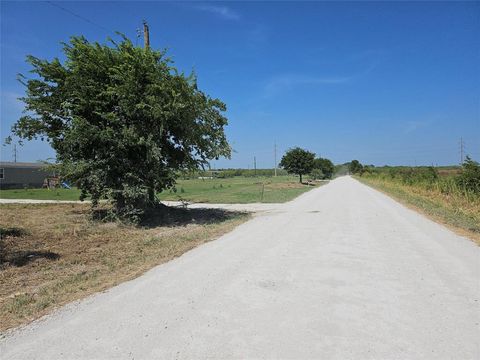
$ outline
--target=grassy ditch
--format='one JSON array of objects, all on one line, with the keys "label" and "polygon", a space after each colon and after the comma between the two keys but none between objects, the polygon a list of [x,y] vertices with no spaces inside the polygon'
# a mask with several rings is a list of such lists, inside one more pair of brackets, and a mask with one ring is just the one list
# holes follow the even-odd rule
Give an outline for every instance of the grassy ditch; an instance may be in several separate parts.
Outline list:
[{"label": "grassy ditch", "polygon": [[360,181],[381,191],[391,196],[397,200],[407,205],[448,226],[461,235],[468,237],[480,245],[480,197],[470,192],[461,191],[461,189],[456,188],[451,179],[440,178],[437,182],[416,182],[404,183],[401,179],[377,174],[363,174],[365,175],[355,177]]},{"label": "grassy ditch", "polygon": [[248,214],[214,209],[187,209],[167,208],[141,227],[111,222],[91,221],[88,204],[20,205],[0,205],[0,331],[32,321],[59,306],[109,288],[124,281],[135,278],[156,265],[166,262],[203,243],[217,238],[248,219]]}]

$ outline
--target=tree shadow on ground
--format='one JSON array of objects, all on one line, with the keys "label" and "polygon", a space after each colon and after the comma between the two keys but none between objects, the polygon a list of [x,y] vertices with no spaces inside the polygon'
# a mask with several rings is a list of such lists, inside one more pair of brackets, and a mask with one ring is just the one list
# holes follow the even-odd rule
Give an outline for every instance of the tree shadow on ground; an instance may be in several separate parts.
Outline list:
[{"label": "tree shadow on ground", "polygon": [[28,233],[25,229],[17,227],[0,227],[0,240],[1,238],[10,237],[20,237],[28,234]]},{"label": "tree shadow on ground", "polygon": [[27,230],[17,227],[0,227],[0,269],[7,265],[19,267],[22,267],[35,260],[41,258],[52,260],[57,260],[60,256],[59,254],[48,251],[15,251],[8,253],[6,249],[5,243],[8,239],[13,240],[12,238],[22,237],[29,234]]},{"label": "tree shadow on ground", "polygon": [[43,258],[50,260],[56,260],[60,258],[60,255],[56,253],[48,251],[19,251],[8,255],[4,258],[2,262],[10,264],[12,266],[20,267],[24,266],[33,261],[38,259]]},{"label": "tree shadow on ground", "polygon": [[313,182],[306,181],[303,181],[299,183],[306,186],[310,186],[315,187],[317,184]]},{"label": "tree shadow on ground", "polygon": [[[223,209],[205,208],[190,208],[179,206],[168,206],[160,203],[153,208],[148,210],[142,215],[140,220],[136,225],[140,227],[151,228],[164,226],[168,227],[183,226],[194,224],[204,225],[209,224],[219,223],[242,216],[246,216],[249,212],[233,211]],[[91,211],[91,216],[94,221],[103,222],[108,222],[123,221],[115,217],[109,208],[98,208]],[[129,224],[127,219],[125,224]],[[87,211],[82,209],[82,212]]]},{"label": "tree shadow on ground", "polygon": [[222,209],[202,208],[198,208],[192,209],[180,207],[171,207],[161,204],[160,205],[146,213],[139,225],[143,227],[153,227],[166,226],[170,227],[181,226],[192,224],[204,225],[209,224],[219,223],[242,216],[244,216],[248,213],[237,211],[231,211]]}]

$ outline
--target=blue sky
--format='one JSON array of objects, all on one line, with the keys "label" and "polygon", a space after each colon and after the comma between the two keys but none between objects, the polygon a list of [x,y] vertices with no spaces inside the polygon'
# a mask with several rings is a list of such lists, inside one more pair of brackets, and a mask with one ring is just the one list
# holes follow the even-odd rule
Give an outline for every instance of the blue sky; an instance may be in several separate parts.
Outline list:
[{"label": "blue sky", "polygon": [[[149,22],[152,48],[168,48],[178,68],[187,72],[195,68],[201,89],[227,103],[230,123],[227,130],[229,140],[235,150],[231,160],[214,161],[216,167],[251,167],[256,155],[258,168],[274,167],[273,147],[276,140],[279,158],[289,147],[302,146],[339,164],[356,158],[363,163],[379,165],[454,164],[459,162],[459,140],[463,136],[467,153],[480,160],[480,2],[152,2],[24,2],[1,1],[1,137],[7,137],[11,125],[21,114],[22,104],[16,99],[23,94],[23,87],[16,80],[16,74],[29,72],[24,60],[28,53],[48,60],[60,55],[61,43],[71,36],[83,34],[90,40],[104,42],[116,29],[134,40],[143,18]],[[54,153],[46,143],[30,142],[18,150],[18,161],[32,161],[54,157]],[[1,160],[12,160],[11,146],[1,147]]]}]

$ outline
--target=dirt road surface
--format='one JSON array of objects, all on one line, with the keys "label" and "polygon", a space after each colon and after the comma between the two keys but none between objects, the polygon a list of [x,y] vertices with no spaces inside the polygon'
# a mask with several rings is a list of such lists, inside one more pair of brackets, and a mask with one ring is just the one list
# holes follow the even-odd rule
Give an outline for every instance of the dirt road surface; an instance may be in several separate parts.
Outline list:
[{"label": "dirt road surface", "polygon": [[307,359],[480,359],[480,248],[470,241],[404,207],[382,194],[347,176],[305,194],[273,211],[263,213],[216,241],[205,244],[168,263],[155,268],[139,278],[59,310],[51,316],[9,334],[0,341],[0,356],[3,360],[39,358],[46,359],[185,359],[276,358]]}]

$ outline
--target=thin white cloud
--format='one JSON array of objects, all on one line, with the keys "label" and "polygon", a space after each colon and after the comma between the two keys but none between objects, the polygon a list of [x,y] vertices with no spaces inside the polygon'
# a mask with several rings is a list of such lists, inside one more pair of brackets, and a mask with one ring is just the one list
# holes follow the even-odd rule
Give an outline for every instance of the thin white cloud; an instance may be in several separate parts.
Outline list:
[{"label": "thin white cloud", "polygon": [[251,30],[247,31],[247,37],[249,44],[249,45],[258,46],[264,46],[264,44],[269,41],[268,40],[270,36],[270,30],[266,25],[262,24],[256,24]]},{"label": "thin white cloud", "polygon": [[194,6],[195,9],[202,11],[211,13],[216,15],[226,20],[238,20],[241,18],[240,14],[230,8],[226,6],[215,5],[207,4],[202,4]]},{"label": "thin white cloud", "polygon": [[432,124],[432,120],[419,120],[415,121],[408,121],[405,123],[404,132],[407,134],[417,131],[419,129],[427,127]]},{"label": "thin white cloud", "polygon": [[268,97],[276,95],[281,92],[289,90],[297,86],[306,85],[335,84],[339,84],[346,83],[353,79],[353,76],[337,77],[322,77],[310,76],[295,74],[283,74],[272,78],[265,84],[264,89],[264,95]]},{"label": "thin white cloud", "polygon": [[263,88],[265,97],[270,97],[278,94],[284,91],[287,91],[297,86],[314,85],[331,85],[348,83],[357,79],[370,73],[376,68],[378,61],[374,61],[363,70],[346,76],[319,76],[315,75],[311,76],[302,74],[288,73],[278,75],[273,77],[268,80]]}]

